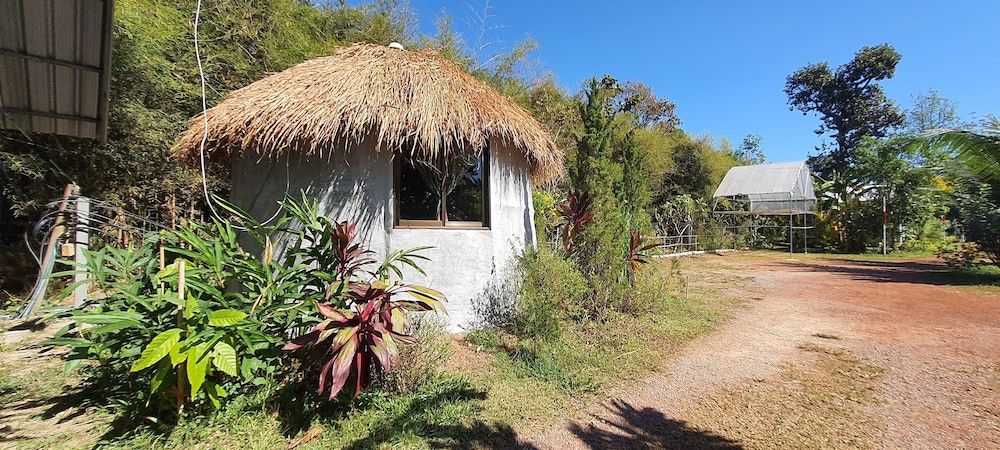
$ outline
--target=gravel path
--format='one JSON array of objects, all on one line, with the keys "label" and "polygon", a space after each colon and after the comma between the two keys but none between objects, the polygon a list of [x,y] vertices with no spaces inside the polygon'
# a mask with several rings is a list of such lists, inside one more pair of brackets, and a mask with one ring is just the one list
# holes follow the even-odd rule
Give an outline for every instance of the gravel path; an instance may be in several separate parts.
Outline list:
[{"label": "gravel path", "polygon": [[[781,371],[794,365],[809,364],[811,355],[799,347],[810,344],[839,347],[885,370],[878,387],[879,400],[864,407],[886,432],[880,445],[896,448],[1000,448],[1000,296],[964,287],[934,284],[930,273],[944,270],[934,261],[884,262],[852,262],[811,258],[791,259],[773,254],[751,254],[722,258],[705,256],[693,260],[687,265],[752,276],[757,294],[720,331],[694,342],[669,365],[668,370],[588,409],[590,420],[564,421],[528,445],[543,448],[739,448],[747,445],[731,437],[717,434],[689,422],[690,412],[713,400],[713,392],[751,382],[773,382]],[[785,447],[793,443],[773,442],[764,446]]]}]

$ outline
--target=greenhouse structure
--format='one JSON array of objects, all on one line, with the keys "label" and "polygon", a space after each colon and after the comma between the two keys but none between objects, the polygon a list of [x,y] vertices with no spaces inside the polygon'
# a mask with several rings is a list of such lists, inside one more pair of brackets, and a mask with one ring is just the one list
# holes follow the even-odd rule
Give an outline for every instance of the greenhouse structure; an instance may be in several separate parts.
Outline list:
[{"label": "greenhouse structure", "polygon": [[[808,230],[815,228],[809,224],[809,217],[815,214],[816,199],[810,170],[805,161],[784,163],[765,164],[734,167],[728,171],[713,196],[713,215],[720,216],[728,215],[757,217],[784,216],[788,218],[787,222],[789,251],[793,252],[795,247],[794,238],[796,231],[801,231],[804,252],[808,250]],[[745,226],[749,228],[751,233],[756,234],[759,228],[777,227],[785,225],[772,225],[750,224]],[[744,226],[731,226],[734,232]]]}]

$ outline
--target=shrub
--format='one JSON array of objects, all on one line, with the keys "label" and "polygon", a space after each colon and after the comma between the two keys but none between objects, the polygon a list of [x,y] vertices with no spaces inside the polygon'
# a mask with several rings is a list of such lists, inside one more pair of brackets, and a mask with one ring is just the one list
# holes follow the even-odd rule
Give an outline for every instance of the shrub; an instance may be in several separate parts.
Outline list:
[{"label": "shrub", "polygon": [[537,241],[548,243],[548,231],[550,227],[556,225],[559,215],[556,205],[555,199],[550,193],[539,190],[532,191],[532,200],[534,212],[534,222],[536,230]]},{"label": "shrub", "polygon": [[515,266],[489,284],[484,293],[473,300],[473,307],[480,325],[490,329],[498,329],[523,337],[549,340],[559,335],[560,322],[568,320],[578,320],[589,315],[588,303],[591,299],[589,285],[573,261],[554,252],[544,245],[535,250],[529,250],[520,258]]},{"label": "shrub", "polygon": [[314,302],[319,316],[312,320],[319,321],[309,332],[293,339],[282,348],[287,351],[296,351],[306,347],[309,352],[299,352],[300,363],[309,377],[318,375],[318,391],[333,400],[350,378],[354,380],[353,392],[356,398],[374,379],[399,366],[399,345],[411,344],[413,339],[407,332],[412,328],[406,311],[431,311],[444,312],[444,296],[439,292],[425,287],[391,279],[391,275],[401,276],[403,265],[422,272],[416,261],[426,259],[417,253],[425,247],[391,252],[375,271],[368,268],[377,262],[371,257],[372,253],[356,240],[356,224],[338,223],[318,214],[318,203],[304,200],[301,204],[291,203],[289,209],[302,226],[304,242],[315,243],[292,252],[306,262],[311,283],[318,288]]},{"label": "shrub", "polygon": [[[235,229],[228,223],[220,222],[210,225],[188,224],[172,232],[147,235],[139,247],[111,248],[87,252],[87,269],[94,289],[106,295],[67,313],[72,322],[56,334],[49,344],[71,346],[65,365],[65,370],[73,370],[89,359],[97,363],[86,370],[92,382],[112,391],[128,409],[147,403],[157,408],[170,403],[178,412],[188,401],[219,406],[226,394],[261,381],[274,372],[277,346],[286,323],[275,317],[288,317],[288,313],[274,314],[282,302],[267,293],[287,291],[288,280],[262,284],[263,279],[273,276],[271,262],[262,263],[239,247]],[[242,286],[243,290],[231,290],[229,286]],[[74,284],[65,289],[66,295],[74,289]],[[163,248],[163,260],[159,255],[160,244]]]},{"label": "shrub", "polygon": [[701,249],[707,251],[732,248],[733,244],[733,238],[725,232],[724,226],[711,222],[704,225],[700,232],[699,242]]},{"label": "shrub", "polygon": [[387,375],[385,386],[388,391],[400,394],[408,394],[415,393],[437,377],[441,373],[441,368],[452,354],[452,344],[444,322],[433,316],[419,315],[413,322],[413,327],[412,331],[413,343],[401,349],[400,354],[399,367]]},{"label": "shrub", "polygon": [[979,246],[975,243],[961,243],[951,247],[942,249],[937,253],[937,257],[944,260],[949,267],[957,269],[968,269],[973,267],[980,256],[980,251]]},{"label": "shrub", "polygon": [[[653,312],[669,294],[669,281],[670,275],[658,270],[639,273],[633,280],[631,288],[627,290],[619,309],[623,313],[635,316]],[[673,261],[677,261],[676,257]]]},{"label": "shrub", "polygon": [[591,293],[587,282],[573,262],[556,254],[542,246],[536,251],[529,251],[521,261],[520,268],[523,279],[515,311],[514,330],[518,335],[542,338],[551,338],[559,334],[559,320],[583,318],[588,312],[586,302]]},{"label": "shrub", "polygon": [[[330,361],[324,369],[344,371],[358,363],[354,373],[362,373],[359,387],[367,376],[395,366],[396,341],[406,343],[407,318],[401,309],[441,309],[439,292],[389,279],[406,265],[419,271],[417,249],[391,252],[380,265],[353,238],[353,225],[336,223],[318,214],[318,203],[304,199],[282,202],[283,215],[266,227],[233,206],[222,204],[244,228],[246,237],[264,251],[259,257],[246,250],[237,238],[237,228],[229,221],[214,221],[208,224],[188,223],[172,231],[148,235],[138,247],[110,248],[87,252],[87,269],[93,289],[105,295],[63,315],[73,320],[49,344],[71,346],[65,366],[70,371],[85,362],[88,379],[134,412],[152,405],[154,414],[168,406],[179,412],[187,402],[196,411],[207,405],[218,407],[228,395],[276,379],[294,379],[293,367],[312,368],[307,358],[292,365],[280,348],[288,333],[311,325],[317,342],[332,338],[334,356],[344,355],[340,365]],[[271,238],[287,239],[287,253],[276,252]],[[77,285],[72,283],[63,293],[67,296]]]},{"label": "shrub", "polygon": [[917,253],[936,253],[949,250],[954,244],[955,239],[947,233],[947,229],[949,225],[947,221],[933,218],[926,221],[917,231],[916,238],[905,241],[904,246],[904,250]]},{"label": "shrub", "polygon": [[413,339],[407,332],[411,327],[405,311],[444,311],[442,294],[425,287],[400,283],[389,284],[384,280],[376,280],[370,283],[351,281],[346,283],[345,301],[351,308],[339,310],[326,303],[317,302],[318,311],[325,319],[307,333],[293,339],[282,348],[287,351],[294,351],[307,347],[312,351],[301,359],[306,369],[318,369],[319,393],[327,392],[330,400],[334,399],[350,378],[354,380],[353,390],[355,398],[372,383],[373,378],[395,369],[399,364],[399,345],[412,343]]},{"label": "shrub", "polygon": [[521,262],[517,261],[513,266],[504,270],[497,276],[491,279],[482,293],[472,298],[471,305],[476,317],[477,325],[484,328],[512,330],[517,318],[516,312],[524,279],[524,274],[521,268]]}]

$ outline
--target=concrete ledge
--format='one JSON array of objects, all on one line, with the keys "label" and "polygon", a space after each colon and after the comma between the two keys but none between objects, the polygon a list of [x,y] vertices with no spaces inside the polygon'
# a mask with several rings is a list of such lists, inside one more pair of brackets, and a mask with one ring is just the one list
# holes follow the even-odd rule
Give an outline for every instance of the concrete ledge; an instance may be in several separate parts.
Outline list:
[{"label": "concrete ledge", "polygon": [[719,254],[729,252],[735,252],[738,250],[728,249],[718,249],[720,250],[698,251],[690,251],[671,254],[657,255],[652,255],[651,258],[672,258],[676,257],[696,255],[706,254]]}]

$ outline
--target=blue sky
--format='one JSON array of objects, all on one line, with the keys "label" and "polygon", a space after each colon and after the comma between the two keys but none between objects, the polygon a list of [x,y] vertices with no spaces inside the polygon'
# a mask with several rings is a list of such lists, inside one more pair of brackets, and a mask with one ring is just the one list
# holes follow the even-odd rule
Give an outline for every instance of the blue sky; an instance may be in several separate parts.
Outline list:
[{"label": "blue sky", "polygon": [[[835,1],[562,1],[494,0],[490,2],[491,24],[503,26],[492,35],[509,46],[530,35],[541,45],[535,56],[565,89],[575,92],[588,77],[608,73],[622,80],[640,80],[650,85],[656,94],[675,101],[686,132],[727,138],[736,146],[748,132],[761,135],[769,161],[786,161],[805,158],[821,140],[813,132],[819,119],[788,110],[783,89],[786,76],[807,63],[829,61],[834,67],[849,60],[861,46],[887,42],[903,54],[895,78],[884,84],[889,96],[905,108],[911,104],[911,94],[932,89],[957,102],[961,115],[1000,114],[1000,35],[996,32],[1000,17],[1000,1]],[[423,33],[433,33],[433,20],[447,10],[455,19],[456,28],[470,40],[476,33],[467,26],[473,17],[469,6],[483,8],[483,0],[411,0]]]}]

